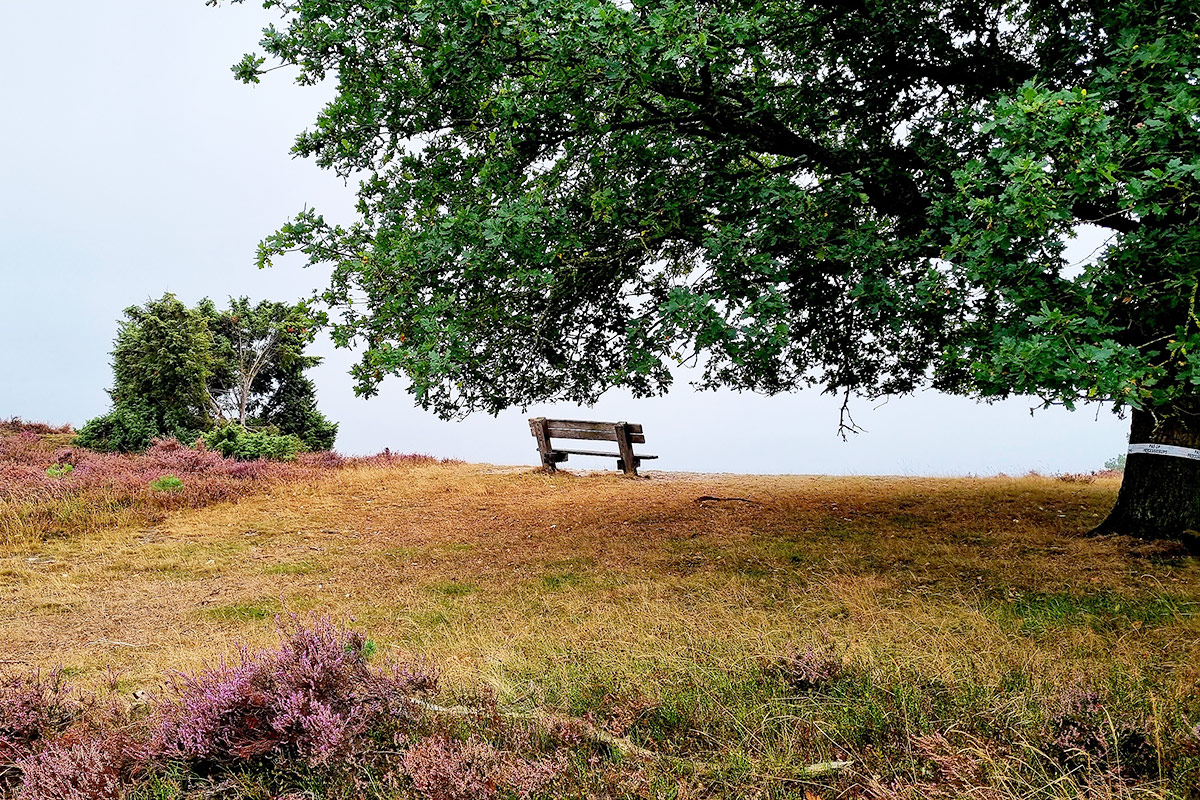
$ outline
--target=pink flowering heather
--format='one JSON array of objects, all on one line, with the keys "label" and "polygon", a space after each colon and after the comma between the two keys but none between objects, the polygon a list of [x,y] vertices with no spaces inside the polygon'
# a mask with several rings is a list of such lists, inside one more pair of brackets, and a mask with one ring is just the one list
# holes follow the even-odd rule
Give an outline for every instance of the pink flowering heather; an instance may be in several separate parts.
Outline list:
[{"label": "pink flowering heather", "polygon": [[567,771],[568,765],[565,755],[560,754],[554,759],[546,759],[530,760],[509,755],[502,762],[496,773],[496,781],[502,787],[515,794],[523,800],[545,792],[553,782]]},{"label": "pink flowering heather", "polygon": [[803,647],[790,647],[772,667],[772,671],[784,679],[793,689],[804,692],[815,691],[825,688],[840,676],[844,670],[842,662],[837,656],[830,641],[826,640],[819,644],[810,644]]},{"label": "pink flowering heather", "polygon": [[[356,465],[385,467],[432,461],[427,457],[385,453],[367,458],[348,459],[333,453],[302,453],[295,462],[239,461],[201,447],[191,447],[170,439],[159,439],[143,454],[105,454],[71,446],[60,447],[63,437],[40,433],[45,426],[10,421],[0,424],[0,541],[29,538],[107,525],[176,508],[195,507],[242,497],[280,483],[316,479],[329,470]],[[183,486],[177,491],[156,491],[151,484],[166,476],[178,478]]]},{"label": "pink flowering heather", "polygon": [[465,742],[441,736],[427,738],[410,747],[403,759],[404,767],[416,788],[432,800],[488,800],[496,796],[497,788],[492,776],[500,764],[500,755],[490,744],[474,735]]},{"label": "pink flowering heather", "polygon": [[415,788],[432,800],[488,800],[503,791],[524,799],[543,792],[567,769],[566,758],[529,760],[510,752],[499,750],[475,734],[463,741],[440,735],[426,738],[411,746],[403,757],[403,765]]},{"label": "pink flowering heather", "polygon": [[123,775],[129,764],[126,743],[111,731],[101,734],[94,734],[84,737],[65,737],[51,742],[36,753],[18,761],[16,765],[22,775],[22,784],[16,796],[17,800],[118,800],[124,796]]},{"label": "pink flowering heather", "polygon": [[19,434],[24,433],[36,435],[63,434],[75,434],[74,430],[71,425],[53,426],[45,423],[25,421],[15,417],[0,421],[0,434]]},{"label": "pink flowering heather", "polygon": [[221,665],[196,674],[181,676],[178,682],[179,699],[165,706],[153,749],[164,758],[217,765],[264,758],[299,761],[312,765],[326,764],[349,751],[357,739],[407,699],[434,691],[437,684],[436,674],[419,668],[397,669],[385,674],[371,669],[364,658],[365,640],[361,635],[319,619],[306,626],[293,620],[288,634],[278,649],[254,653],[244,652],[238,665]]},{"label": "pink flowering heather", "polygon": [[1050,750],[1060,762],[1073,768],[1093,771],[1111,778],[1128,777],[1149,774],[1156,765],[1154,750],[1145,731],[1127,721],[1117,724],[1113,722],[1113,715],[1106,712],[1105,703],[1099,693],[1083,685],[1073,685],[1065,690],[1052,704],[1047,721],[1050,739]]},{"label": "pink flowering heather", "polygon": [[81,711],[81,704],[72,696],[62,682],[60,669],[46,674],[36,671],[25,673],[8,672],[0,673],[0,764],[14,761],[30,752],[37,742],[67,725]]}]

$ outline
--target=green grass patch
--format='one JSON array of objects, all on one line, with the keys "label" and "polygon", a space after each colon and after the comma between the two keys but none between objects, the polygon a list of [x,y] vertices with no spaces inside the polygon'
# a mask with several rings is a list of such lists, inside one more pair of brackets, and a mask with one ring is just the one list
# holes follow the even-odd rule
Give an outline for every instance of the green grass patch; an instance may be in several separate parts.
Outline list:
[{"label": "green grass patch", "polygon": [[464,597],[478,591],[477,587],[473,584],[455,581],[444,581],[431,584],[426,589],[432,593],[447,597]]},{"label": "green grass patch", "polygon": [[245,622],[266,620],[272,618],[281,611],[276,601],[264,600],[265,601],[237,602],[205,609],[204,615],[212,619],[223,621]]},{"label": "green grass patch", "polygon": [[150,482],[149,485],[152,490],[156,492],[172,492],[181,491],[184,487],[184,482],[176,476],[170,475],[166,475]]},{"label": "green grass patch", "polygon": [[541,584],[543,588],[549,591],[558,591],[580,587],[584,581],[583,576],[568,572],[559,573],[557,572],[544,575],[541,580]]},{"label": "green grass patch", "polygon": [[1160,625],[1196,615],[1200,604],[1175,595],[1158,595],[1139,597],[1104,592],[1088,595],[1075,595],[1068,593],[1041,593],[1029,594],[1007,603],[999,611],[1003,619],[1017,625],[1023,633],[1033,633],[1061,627],[1089,627],[1097,631],[1117,629],[1138,625]]}]

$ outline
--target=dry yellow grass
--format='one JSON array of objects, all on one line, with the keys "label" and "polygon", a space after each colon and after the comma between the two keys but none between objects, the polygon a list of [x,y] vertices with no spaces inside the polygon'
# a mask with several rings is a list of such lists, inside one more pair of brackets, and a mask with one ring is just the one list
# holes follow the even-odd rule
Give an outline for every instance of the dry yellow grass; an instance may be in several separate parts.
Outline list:
[{"label": "dry yellow grass", "polygon": [[[879,674],[916,674],[949,682],[966,679],[994,685],[1015,668],[1050,684],[1107,664],[1136,675],[1150,669],[1195,683],[1200,659],[1200,567],[1195,560],[1124,540],[1080,537],[1111,504],[1115,481],[1072,483],[1041,477],[973,479],[782,477],[663,474],[632,481],[613,474],[553,475],[478,465],[428,464],[341,470],[312,485],[284,485],[234,503],[175,513],[151,528],[122,527],[0,552],[0,661],[66,665],[86,682],[111,666],[136,684],[154,684],[169,669],[190,669],[272,638],[271,616],[280,611],[319,612],[364,628],[379,644],[432,658],[454,678],[491,683],[508,697],[529,691],[530,675],[554,684],[573,679],[581,668],[607,671],[648,689],[680,672],[760,659],[826,632],[849,660]],[[1047,599],[1066,598],[1067,614],[1047,631],[1038,621],[1057,612]],[[1070,598],[1098,598],[1074,610]]]}]

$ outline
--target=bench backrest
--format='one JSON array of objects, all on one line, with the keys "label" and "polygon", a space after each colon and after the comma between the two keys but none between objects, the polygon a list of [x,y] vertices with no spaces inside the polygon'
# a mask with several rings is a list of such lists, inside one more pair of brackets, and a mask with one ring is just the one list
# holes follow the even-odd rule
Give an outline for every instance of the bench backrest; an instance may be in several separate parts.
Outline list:
[{"label": "bench backrest", "polygon": [[623,425],[629,433],[629,443],[634,444],[642,444],[646,442],[643,430],[643,426],[639,424],[570,420],[545,419],[545,431],[550,438],[609,441],[620,441],[617,434],[617,426]]}]

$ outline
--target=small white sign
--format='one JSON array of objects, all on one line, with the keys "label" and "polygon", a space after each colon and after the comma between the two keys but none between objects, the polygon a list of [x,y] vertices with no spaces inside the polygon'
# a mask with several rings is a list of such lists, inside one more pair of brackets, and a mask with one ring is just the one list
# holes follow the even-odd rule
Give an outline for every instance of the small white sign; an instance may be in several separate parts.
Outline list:
[{"label": "small white sign", "polygon": [[1138,443],[1129,445],[1128,454],[1142,454],[1161,455],[1200,461],[1200,449],[1196,449],[1153,443]]}]

